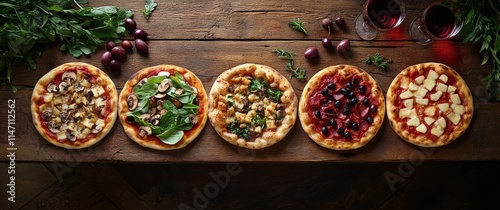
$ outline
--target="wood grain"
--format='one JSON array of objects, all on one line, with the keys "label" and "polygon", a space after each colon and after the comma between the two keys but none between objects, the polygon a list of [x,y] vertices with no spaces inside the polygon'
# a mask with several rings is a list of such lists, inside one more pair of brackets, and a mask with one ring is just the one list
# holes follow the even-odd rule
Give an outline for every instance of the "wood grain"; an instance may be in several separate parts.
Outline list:
[{"label": "wood grain", "polygon": [[[408,16],[402,26],[392,31],[381,33],[376,41],[364,41],[359,39],[351,27],[346,31],[335,30],[331,36],[335,43],[344,38],[351,39],[353,55],[349,58],[322,48],[320,38],[329,34],[318,22],[325,17],[344,16],[349,24],[353,24],[355,15],[361,11],[362,1],[328,0],[308,1],[269,1],[263,0],[241,1],[217,0],[203,1],[174,0],[160,3],[148,23],[141,15],[144,1],[129,1],[123,6],[135,12],[138,26],[148,31],[150,35],[148,42],[150,55],[146,57],[141,56],[135,51],[128,55],[121,72],[114,72],[103,68],[110,76],[120,91],[130,75],[143,68],[160,64],[171,64],[181,66],[191,70],[203,81],[206,91],[209,91],[216,77],[223,71],[243,63],[257,63],[269,65],[288,77],[290,73],[284,70],[286,61],[280,60],[270,51],[280,48],[297,53],[296,66],[306,66],[308,78],[327,66],[341,64],[356,65],[369,72],[385,92],[394,77],[407,66],[423,62],[440,62],[449,65],[462,75],[472,92],[475,104],[475,115],[467,132],[450,145],[432,150],[426,150],[403,142],[385,122],[378,134],[369,144],[359,150],[339,152],[323,149],[307,137],[297,121],[295,126],[283,141],[269,148],[254,151],[239,149],[223,141],[208,123],[200,136],[186,148],[175,151],[161,152],[142,148],[126,137],[119,121],[102,142],[90,148],[82,150],[66,150],[52,146],[37,133],[31,121],[29,102],[33,88],[39,78],[56,66],[67,62],[78,61],[86,62],[101,68],[100,56],[104,51],[103,47],[96,53],[86,57],[75,59],[68,54],[60,52],[58,45],[47,46],[47,50],[37,60],[37,71],[29,71],[23,65],[16,66],[12,80],[19,89],[17,93],[13,93],[5,87],[0,87],[0,102],[5,108],[8,99],[16,99],[16,144],[18,161],[67,162],[222,162],[230,161],[249,162],[387,162],[413,159],[438,160],[500,160],[500,142],[496,141],[496,130],[500,125],[500,104],[487,104],[486,99],[487,93],[482,79],[492,71],[489,65],[481,66],[482,57],[477,46],[461,43],[461,40],[441,41],[428,46],[421,46],[411,42],[407,32],[411,20],[419,15],[424,7],[433,1],[409,1],[408,6]],[[378,53],[394,61],[389,70],[383,71],[363,63],[365,55]],[[302,18],[309,32],[307,36],[289,29],[286,22],[294,18]],[[308,46],[318,46],[320,57],[314,60],[307,60],[301,55]],[[122,5],[119,0],[107,1],[91,1],[93,6],[106,5]],[[7,161],[5,153],[8,146],[6,141],[0,141],[0,161]],[[299,97],[305,83],[291,79],[292,85]],[[0,123],[0,136],[6,136],[7,123]],[[0,122],[6,122],[7,112],[0,111]]]}]

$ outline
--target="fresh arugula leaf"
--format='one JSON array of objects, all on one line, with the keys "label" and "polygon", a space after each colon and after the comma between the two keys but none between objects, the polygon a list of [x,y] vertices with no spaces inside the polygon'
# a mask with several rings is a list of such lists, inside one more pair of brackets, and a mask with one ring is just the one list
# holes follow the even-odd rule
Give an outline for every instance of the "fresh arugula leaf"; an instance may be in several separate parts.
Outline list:
[{"label": "fresh arugula leaf", "polygon": [[266,95],[268,96],[274,101],[279,102],[280,99],[283,94],[284,93],[279,90],[274,90],[270,88],[268,90],[267,88]]},{"label": "fresh arugula leaf", "polygon": [[368,54],[364,61],[366,63],[364,64],[372,65],[372,64],[379,68],[383,70],[387,70],[388,69],[390,64],[394,62],[393,61],[389,59],[390,60],[384,60],[384,56],[379,53],[377,53],[372,56],[373,55]]},{"label": "fresh arugula leaf", "polygon": [[257,114],[256,116],[252,118],[252,124],[257,127],[257,126],[261,126],[261,128],[265,128],[266,124],[266,118],[262,116],[260,115],[262,114]]},{"label": "fresh arugula leaf", "polygon": [[245,126],[244,128],[240,128],[240,125],[236,122],[238,121],[233,121],[226,127],[231,133],[235,134],[240,137],[248,141],[249,139],[250,141],[249,130],[249,126]]},{"label": "fresh arugula leaf", "polygon": [[267,82],[264,78],[258,78],[251,80],[251,81],[249,85],[249,89],[252,91],[256,91],[263,90],[263,89],[268,87],[269,86]]},{"label": "fresh arugula leaf", "polygon": [[285,70],[290,72],[293,74],[289,77],[291,78],[295,78],[294,77],[300,81],[305,81],[306,75],[306,71],[305,67],[300,67],[294,68],[294,63],[293,61],[288,61],[285,67]]},{"label": "fresh arugula leaf", "polygon": [[135,86],[134,89],[134,94],[135,94],[140,98],[148,98],[153,96],[158,93],[158,84],[153,82],[148,82],[141,86]]},{"label": "fresh arugula leaf", "polygon": [[292,29],[295,30],[300,31],[307,35],[307,32],[304,26],[302,21],[298,18],[292,21],[288,22],[288,26]]},{"label": "fresh arugula leaf", "polygon": [[292,62],[294,59],[294,57],[295,53],[285,50],[281,49],[276,49],[272,51],[273,53],[277,54],[279,59],[291,60]]},{"label": "fresh arugula leaf", "polygon": [[146,0],[145,8],[146,9],[142,10],[142,12],[147,21],[148,20],[149,20],[151,14],[155,9],[157,5],[158,4],[154,1],[156,0]]}]

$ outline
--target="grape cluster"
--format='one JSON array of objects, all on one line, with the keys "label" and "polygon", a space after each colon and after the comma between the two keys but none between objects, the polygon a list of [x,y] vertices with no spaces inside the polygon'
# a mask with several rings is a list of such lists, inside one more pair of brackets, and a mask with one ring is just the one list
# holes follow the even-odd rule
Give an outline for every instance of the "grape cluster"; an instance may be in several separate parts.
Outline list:
[{"label": "grape cluster", "polygon": [[[106,67],[108,67],[112,70],[117,71],[121,71],[121,61],[125,60],[127,53],[132,51],[133,47],[132,43],[127,40],[123,40],[118,46],[114,41],[109,41],[106,45],[106,49],[107,51],[102,54],[101,59],[101,64]],[[146,40],[148,35],[146,31],[136,27],[136,23],[132,18],[127,18],[124,22],[125,27],[128,31],[133,32],[134,42],[135,42],[135,46],[139,54],[146,56],[149,54],[148,47],[147,43],[143,40]]]}]

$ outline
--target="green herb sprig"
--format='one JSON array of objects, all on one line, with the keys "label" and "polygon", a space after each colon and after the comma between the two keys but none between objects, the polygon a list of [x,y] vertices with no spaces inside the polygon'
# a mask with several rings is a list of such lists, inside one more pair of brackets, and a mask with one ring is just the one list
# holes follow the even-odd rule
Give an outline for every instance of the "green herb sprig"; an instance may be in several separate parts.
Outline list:
[{"label": "green herb sprig", "polygon": [[481,1],[459,0],[455,0],[454,4],[458,6],[461,10],[466,12],[465,16],[464,27],[461,33],[465,35],[465,39],[463,41],[466,43],[476,43],[481,45],[480,52],[483,53],[483,58],[482,65],[490,63],[492,67],[492,72],[485,79],[489,102],[500,102],[500,8],[500,1],[487,0]]},{"label": "green herb sprig", "polygon": [[120,9],[114,6],[93,7],[89,7],[78,9],[73,8],[74,3],[78,5],[87,3],[87,0],[80,0],[76,1],[70,0],[45,1],[37,0],[18,1],[14,0],[4,0],[0,5],[0,56],[0,85],[9,85],[14,92],[17,89],[12,85],[11,76],[14,65],[22,63],[26,64],[29,69],[36,69],[35,58],[41,55],[47,43],[51,43],[60,41],[62,44],[60,48],[61,51],[68,51],[73,57],[79,57],[82,55],[88,55],[96,51],[97,47],[103,46],[106,41],[118,41],[120,37],[127,34],[124,24],[124,19],[133,15],[131,11]]},{"label": "green herb sprig", "polygon": [[306,75],[306,71],[305,67],[299,67],[295,68],[294,65],[294,61],[295,61],[294,57],[295,53],[286,50],[280,49],[276,49],[271,52],[277,54],[279,59],[289,60],[288,61],[285,67],[285,70],[292,73],[293,74],[289,77],[291,78],[295,78],[294,77],[300,81],[305,81]]},{"label": "green herb sprig", "polygon": [[379,53],[377,53],[373,55],[368,54],[364,61],[366,63],[364,64],[372,65],[372,64],[379,68],[383,70],[386,70],[390,67],[388,66],[394,62],[390,59],[386,60],[384,60],[384,56]]},{"label": "green herb sprig", "polygon": [[142,10],[142,12],[147,21],[148,19],[149,21],[150,16],[155,9],[156,9],[157,3],[156,4],[155,0],[146,0],[145,8],[146,9]]},{"label": "green herb sprig", "polygon": [[293,30],[296,30],[302,32],[307,35],[307,32],[302,21],[298,18],[292,21],[288,22],[288,26]]}]

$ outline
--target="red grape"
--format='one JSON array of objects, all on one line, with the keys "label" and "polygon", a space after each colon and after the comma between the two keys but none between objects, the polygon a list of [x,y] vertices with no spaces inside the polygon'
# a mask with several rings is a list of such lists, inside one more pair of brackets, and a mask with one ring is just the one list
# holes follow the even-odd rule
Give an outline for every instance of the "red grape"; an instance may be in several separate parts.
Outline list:
[{"label": "red grape", "polygon": [[326,37],[323,37],[322,39],[322,43],[323,47],[327,48],[331,48],[333,45],[331,41],[331,40]]},{"label": "red grape", "polygon": [[116,71],[121,71],[121,65],[117,60],[113,59],[112,61],[111,59],[109,66],[111,70]]},{"label": "red grape", "polygon": [[328,18],[324,18],[322,21],[322,26],[327,30],[333,30],[333,24],[332,20]]},{"label": "red grape", "polygon": [[122,59],[126,57],[126,52],[124,48],[120,46],[115,46],[111,51],[111,53],[115,58]]},{"label": "red grape", "polygon": [[318,49],[315,47],[308,47],[304,53],[304,55],[307,59],[311,59],[317,56],[318,54]]},{"label": "red grape", "polygon": [[345,54],[343,53],[345,53],[349,51],[350,49],[350,41],[347,39],[342,39],[344,40],[340,41],[336,48],[337,52]]},{"label": "red grape", "polygon": [[128,30],[132,32],[133,31],[136,29],[136,24],[135,20],[134,20],[130,18],[126,18],[124,21],[125,26]]},{"label": "red grape", "polygon": [[111,52],[107,51],[103,53],[101,58],[101,62],[103,66],[107,67],[109,65],[112,58],[112,56]]},{"label": "red grape", "polygon": [[121,44],[122,47],[127,51],[133,50],[132,49],[133,47],[131,42],[127,40],[123,40]]},{"label": "red grape", "polygon": [[135,46],[137,50],[140,54],[145,56],[148,55],[149,51],[148,53],[148,45],[144,41],[140,39],[136,39],[135,42]]},{"label": "red grape", "polygon": [[338,17],[335,19],[335,23],[340,29],[345,30],[347,26],[346,24],[346,20],[345,22],[344,18],[340,17]]},{"label": "red grape", "polygon": [[147,32],[141,29],[137,29],[139,28],[135,29],[134,34],[134,39],[137,39],[146,40],[148,35]]},{"label": "red grape", "polygon": [[107,41],[106,47],[107,51],[111,51],[113,47],[114,48],[116,46],[115,42],[111,41],[109,41],[108,43]]}]

